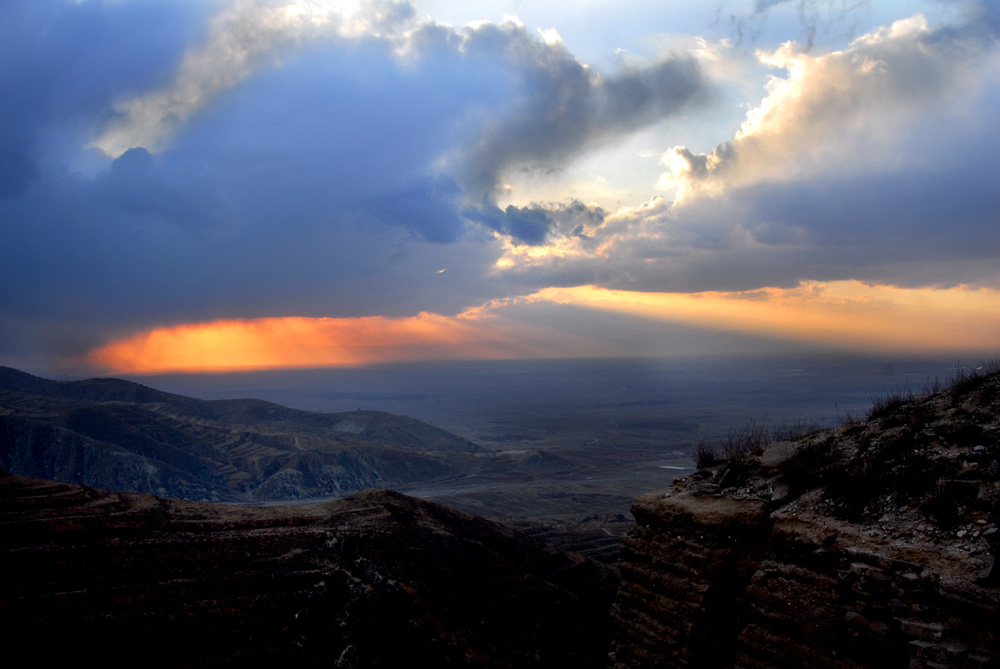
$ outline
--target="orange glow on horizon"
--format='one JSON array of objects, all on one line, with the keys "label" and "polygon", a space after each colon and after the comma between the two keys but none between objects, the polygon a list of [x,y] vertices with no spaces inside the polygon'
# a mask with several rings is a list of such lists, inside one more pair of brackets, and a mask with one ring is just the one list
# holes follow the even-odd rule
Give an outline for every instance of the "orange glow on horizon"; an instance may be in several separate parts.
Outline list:
[{"label": "orange glow on horizon", "polygon": [[172,371],[231,371],[269,368],[351,366],[403,359],[430,359],[451,357],[504,357],[505,339],[491,334],[473,320],[452,318],[424,313],[414,317],[394,319],[379,317],[349,318],[310,318],[294,317],[220,321],[160,328],[109,344],[89,354],[88,363],[118,373],[148,373]]},{"label": "orange glow on horizon", "polygon": [[559,302],[658,319],[676,321],[717,329],[815,343],[856,350],[917,352],[970,350],[975,351],[995,350],[1000,340],[1000,291],[962,287],[909,289],[848,280],[832,282],[804,282],[792,289],[770,288],[742,292],[650,293],[611,290],[589,286],[539,291],[534,297]]},{"label": "orange glow on horizon", "polygon": [[[159,328],[111,343],[88,354],[85,364],[112,373],[142,373],[226,371],[276,368],[350,366],[391,362],[433,360],[655,355],[675,355],[684,351],[663,350],[663,342],[651,342],[647,350],[615,348],[613,332],[627,323],[597,316],[591,321],[600,324],[587,337],[559,316],[560,305],[691,325],[710,329],[859,351],[925,352],[994,351],[1000,341],[1000,292],[989,289],[907,289],[841,281],[825,283],[805,282],[792,289],[766,288],[747,292],[649,293],[609,290],[590,286],[545,289],[532,295],[495,300],[454,317],[425,313],[406,318],[310,318],[294,317],[223,321]],[[538,325],[539,310],[552,310],[548,326]]]}]

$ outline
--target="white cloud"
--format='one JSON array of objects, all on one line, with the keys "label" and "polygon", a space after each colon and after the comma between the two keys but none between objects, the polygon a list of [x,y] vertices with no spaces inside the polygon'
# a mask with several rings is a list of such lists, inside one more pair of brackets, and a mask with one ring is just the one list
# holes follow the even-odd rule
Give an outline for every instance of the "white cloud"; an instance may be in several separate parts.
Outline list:
[{"label": "white cloud", "polygon": [[562,43],[562,39],[558,32],[555,28],[543,29],[539,28],[538,31],[546,45],[552,46],[557,45]]},{"label": "white cloud", "polygon": [[758,56],[764,62],[788,72],[769,81],[763,101],[752,109],[737,134],[708,154],[677,147],[663,156],[666,171],[659,186],[670,193],[643,206],[622,208],[590,231],[588,245],[567,237],[551,239],[552,250],[509,248],[498,266],[514,280],[536,286],[589,284],[631,290],[656,291],[750,290],[766,286],[795,286],[799,281],[856,279],[910,286],[1000,286],[1000,237],[996,224],[1000,195],[994,184],[1000,169],[1000,56],[993,40],[972,25],[933,27],[921,16],[899,21],[855,39],[845,50],[808,54],[792,43]]},{"label": "white cloud", "polygon": [[773,51],[757,53],[761,63],[788,73],[784,76],[772,76],[767,85],[767,96],[749,112],[737,135],[708,154],[696,154],[681,145],[663,155],[662,163],[670,169],[661,176],[658,189],[676,192],[678,201],[699,195],[717,195],[728,189],[766,181],[804,179],[835,172],[855,174],[891,169],[901,150],[914,140],[909,131],[922,118],[936,116],[968,103],[991,60],[982,53],[988,47],[975,40],[950,38],[945,30],[933,30],[923,16],[914,16],[856,38],[847,49],[823,54],[811,54],[792,41]]},{"label": "white cloud", "polygon": [[609,75],[595,72],[568,52],[555,28],[539,30],[536,38],[516,16],[506,15],[500,25],[482,21],[457,29],[428,20],[417,21],[413,7],[406,1],[355,2],[345,1],[234,0],[211,20],[205,41],[185,52],[174,75],[165,85],[115,102],[115,117],[91,143],[113,158],[136,146],[158,153],[175,133],[218,98],[264,68],[292,59],[309,44],[349,39],[383,39],[403,65],[416,68],[421,58],[460,58],[494,79],[495,87],[513,88],[509,103],[473,113],[473,105],[458,143],[444,154],[434,157],[440,169],[452,171],[474,200],[494,195],[505,169],[557,169],[561,162],[599,144],[667,117],[698,97],[704,84],[696,60],[669,56]]},{"label": "white cloud", "polygon": [[116,105],[117,116],[91,144],[112,157],[117,157],[130,148],[141,147],[154,151],[159,150],[172,132],[220,93],[238,85],[264,63],[275,64],[283,52],[311,41],[336,37],[353,38],[378,35],[387,28],[395,30],[398,23],[410,19],[414,11],[409,3],[389,0],[364,4],[355,0],[235,0],[212,19],[206,42],[191,49],[184,56],[173,79],[165,86],[119,101]]}]

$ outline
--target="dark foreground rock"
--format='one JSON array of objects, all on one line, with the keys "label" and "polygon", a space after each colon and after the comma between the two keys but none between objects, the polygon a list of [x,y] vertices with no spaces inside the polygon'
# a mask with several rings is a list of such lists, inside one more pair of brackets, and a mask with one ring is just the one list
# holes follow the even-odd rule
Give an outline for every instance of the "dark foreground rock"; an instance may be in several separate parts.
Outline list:
[{"label": "dark foreground rock", "polygon": [[213,505],[95,489],[0,473],[0,633],[8,653],[27,648],[33,662],[68,661],[84,665],[206,666],[224,664],[362,667],[383,666],[603,667],[610,643],[608,613],[618,581],[613,572],[599,563],[562,552],[486,520],[389,491],[369,491],[323,505],[263,508]]},{"label": "dark foreground rock", "polygon": [[632,507],[637,526],[622,541],[621,588],[613,610],[617,667],[1000,667],[1000,528],[1000,375],[964,377],[948,389],[922,397],[895,396],[878,401],[866,421],[848,420],[843,426],[741,455],[676,482],[671,489],[640,496]]}]

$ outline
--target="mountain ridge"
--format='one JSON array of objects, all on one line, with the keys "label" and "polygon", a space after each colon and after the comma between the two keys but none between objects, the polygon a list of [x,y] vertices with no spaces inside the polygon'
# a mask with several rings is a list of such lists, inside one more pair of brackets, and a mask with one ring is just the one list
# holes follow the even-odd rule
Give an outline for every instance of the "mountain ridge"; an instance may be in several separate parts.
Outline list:
[{"label": "mountain ridge", "polygon": [[91,379],[79,381],[51,381],[9,368],[0,368],[0,467],[10,472],[108,488],[154,493],[162,496],[221,501],[263,501],[339,496],[369,488],[423,485],[482,470],[488,461],[499,473],[516,467],[507,459],[492,457],[492,451],[415,419],[374,411],[320,413],[297,410],[256,399],[202,400],[164,392],[122,379]]}]

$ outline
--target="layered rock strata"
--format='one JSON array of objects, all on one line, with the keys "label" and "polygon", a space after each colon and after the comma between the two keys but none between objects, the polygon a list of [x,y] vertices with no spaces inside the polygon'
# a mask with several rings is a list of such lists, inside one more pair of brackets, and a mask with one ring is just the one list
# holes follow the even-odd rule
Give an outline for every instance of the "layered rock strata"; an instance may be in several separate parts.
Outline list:
[{"label": "layered rock strata", "polygon": [[676,482],[671,489],[643,495],[632,506],[637,525],[622,541],[621,585],[613,611],[616,667],[1000,667],[1000,571],[996,559],[1000,538],[1000,376],[968,376],[943,391],[920,397],[894,397],[878,403],[866,421],[848,420],[842,426],[750,451]]},{"label": "layered rock strata", "polygon": [[112,492],[0,473],[0,635],[7,649],[40,664],[71,663],[86,666],[258,666],[604,667],[610,642],[608,613],[618,581],[613,571],[604,565],[558,550],[489,521],[389,491],[369,491],[322,505],[252,508],[170,500],[142,494]]}]

